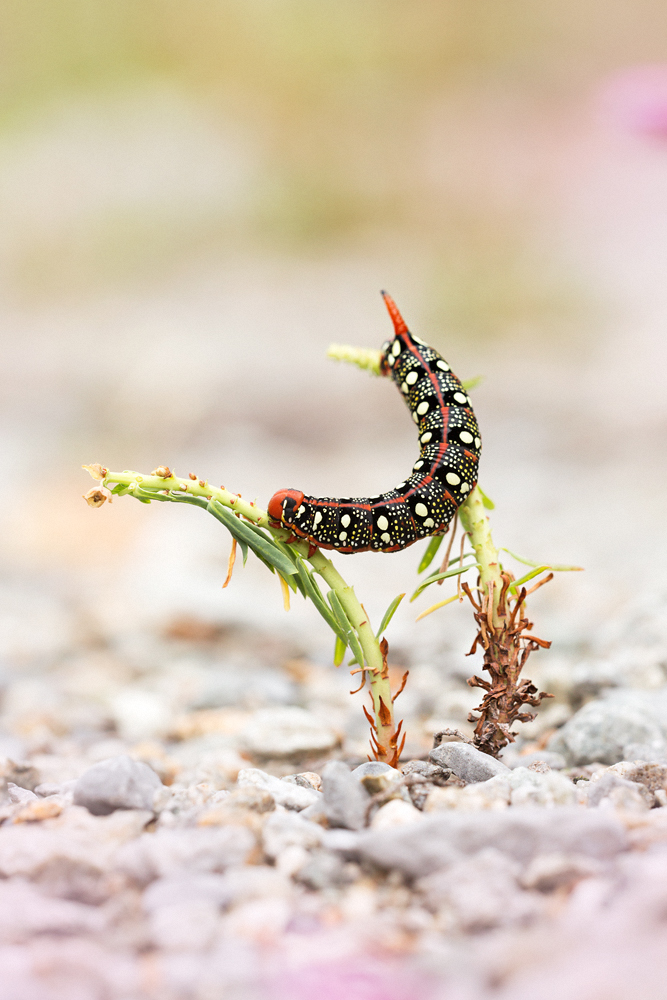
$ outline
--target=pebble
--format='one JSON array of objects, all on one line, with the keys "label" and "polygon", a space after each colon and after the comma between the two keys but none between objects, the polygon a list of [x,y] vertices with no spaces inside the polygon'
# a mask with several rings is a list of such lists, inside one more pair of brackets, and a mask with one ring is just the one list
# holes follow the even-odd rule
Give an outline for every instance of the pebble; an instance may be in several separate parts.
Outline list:
[{"label": "pebble", "polygon": [[539,910],[539,902],[522,890],[518,884],[519,864],[494,847],[487,847],[470,857],[459,860],[447,869],[422,878],[416,883],[416,888],[423,896],[429,908],[438,912],[440,929],[451,931],[477,932],[524,922]]},{"label": "pebble", "polygon": [[366,824],[370,798],[360,781],[353,774],[347,765],[339,761],[329,761],[322,770],[322,780],[324,796],[324,808],[330,826],[356,830],[362,829]]},{"label": "pebble", "polygon": [[258,758],[273,758],[278,759],[301,758],[311,755],[317,755],[329,752],[339,743],[339,736],[333,729],[312,713],[298,707],[276,707],[259,710],[242,730],[239,737],[242,746],[249,753]]},{"label": "pebble", "polygon": [[466,783],[481,782],[500,774],[505,774],[510,770],[504,763],[468,744],[457,742],[441,743],[429,753],[429,760],[433,763],[452,772]]},{"label": "pebble", "polygon": [[256,845],[256,838],[249,829],[239,824],[222,827],[211,827],[179,829],[159,829],[152,833],[146,833],[124,845],[118,850],[114,860],[116,868],[141,885],[146,885],[159,877],[186,872],[219,872],[231,866],[241,864],[249,858]]},{"label": "pebble", "polygon": [[372,829],[381,830],[411,824],[422,821],[423,813],[412,805],[399,798],[395,798],[380,807],[374,815],[370,825]]},{"label": "pebble", "polygon": [[308,850],[318,847],[323,842],[324,832],[322,827],[303,818],[303,814],[298,814],[294,812],[276,812],[269,817],[264,824],[262,834],[264,850],[268,857],[274,859],[290,847],[297,846]]},{"label": "pebble", "polygon": [[[624,827],[614,815],[604,810],[584,810],[574,807],[560,807],[556,809],[517,808],[494,812],[447,812],[428,816],[420,823],[392,830],[370,830],[356,835],[355,842],[342,843],[340,847],[350,856],[360,857],[386,869],[396,868],[410,878],[417,878],[446,867],[464,855],[472,854],[487,847],[493,847],[519,862],[527,863],[536,855],[549,852],[580,853],[603,861],[614,857],[627,848],[627,837]],[[335,850],[335,844],[325,839],[325,843]]]},{"label": "pebble", "polygon": [[240,771],[237,779],[239,788],[248,787],[255,787],[270,793],[276,803],[290,809],[301,810],[318,803],[322,799],[322,794],[311,787],[306,787],[292,782],[279,779],[257,768],[245,768]]},{"label": "pebble", "polygon": [[106,815],[118,809],[136,809],[140,810],[153,808],[156,794],[163,786],[158,776],[149,766],[126,755],[122,755],[94,765],[82,774],[74,786],[74,803],[86,807],[93,815],[100,816]]},{"label": "pebble", "polygon": [[627,780],[619,775],[607,772],[595,781],[591,781],[586,789],[588,806],[611,807],[630,812],[643,812],[653,807],[655,800],[653,793],[643,784]]},{"label": "pebble", "polygon": [[628,758],[630,748],[634,745],[643,743],[651,753],[663,758],[667,752],[667,696],[666,692],[630,691],[611,691],[605,697],[586,703],[549,741],[549,749],[562,754],[570,767],[599,761],[606,764],[613,764]]}]

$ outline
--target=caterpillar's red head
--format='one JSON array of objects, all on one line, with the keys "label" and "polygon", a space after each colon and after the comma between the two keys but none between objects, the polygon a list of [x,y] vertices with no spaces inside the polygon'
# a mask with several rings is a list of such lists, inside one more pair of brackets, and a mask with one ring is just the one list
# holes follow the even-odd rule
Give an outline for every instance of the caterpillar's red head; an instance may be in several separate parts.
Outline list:
[{"label": "caterpillar's red head", "polygon": [[293,523],[296,512],[301,505],[304,499],[304,495],[301,491],[290,489],[284,489],[276,492],[269,501],[268,510],[269,515],[272,520],[288,525]]}]

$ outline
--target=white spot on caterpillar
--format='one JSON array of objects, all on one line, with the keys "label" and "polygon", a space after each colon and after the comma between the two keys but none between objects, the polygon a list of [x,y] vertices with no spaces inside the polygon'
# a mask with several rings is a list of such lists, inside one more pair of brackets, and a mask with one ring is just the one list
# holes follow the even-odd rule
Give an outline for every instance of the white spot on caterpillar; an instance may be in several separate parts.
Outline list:
[{"label": "white spot on caterpillar", "polygon": [[428,513],[428,510],[425,504],[421,503],[417,503],[415,506],[415,512],[418,516],[423,517],[427,517]]},{"label": "white spot on caterpillar", "polygon": [[417,336],[411,334],[413,341],[424,346],[427,346],[423,340]]},{"label": "white spot on caterpillar", "polygon": [[380,515],[377,520],[377,526],[381,531],[385,531],[388,527],[388,519],[384,515]]},{"label": "white spot on caterpillar", "polygon": [[303,505],[301,505],[297,510],[295,516],[297,517],[301,517],[305,513],[305,509]]},{"label": "white spot on caterpillar", "polygon": [[418,423],[419,419],[417,413],[415,412],[414,411],[412,415],[415,423]]},{"label": "white spot on caterpillar", "polygon": [[470,491],[470,487],[468,483],[463,483],[460,488],[461,493],[462,492],[468,492]]},{"label": "white spot on caterpillar", "polygon": [[459,436],[461,441],[466,444],[470,444],[473,440],[473,436],[467,431],[462,431]]},{"label": "white spot on caterpillar", "polygon": [[400,341],[396,340],[393,344],[392,349],[392,353],[394,357],[398,357],[401,352],[401,345]]},{"label": "white spot on caterpillar", "polygon": [[423,522],[423,526],[427,528],[431,528],[434,527],[435,522],[432,518],[428,518]]},{"label": "white spot on caterpillar", "polygon": [[344,541],[347,539],[347,534],[345,531],[341,532],[340,531],[339,537],[338,535],[339,540]]},{"label": "white spot on caterpillar", "polygon": [[460,392],[456,392],[453,397],[458,403],[464,404],[468,402],[467,398],[464,394]]},{"label": "white spot on caterpillar", "polygon": [[408,385],[413,385],[417,382],[418,378],[418,373],[415,371],[410,371],[406,377],[406,381]]},{"label": "white spot on caterpillar", "polygon": [[404,394],[406,394],[409,392],[409,388],[406,382],[405,382],[401,384],[401,389]]},{"label": "white spot on caterpillar", "polygon": [[422,416],[427,413],[429,409],[429,405],[428,401],[422,401],[418,406],[416,410],[417,415]]},{"label": "white spot on caterpillar", "polygon": [[315,513],[314,520],[314,525],[315,525],[319,524],[322,520],[322,514],[319,510]]},{"label": "white spot on caterpillar", "polygon": [[432,433],[429,431],[421,435],[420,439],[421,443],[425,444],[429,442],[430,441],[432,437]]},{"label": "white spot on caterpillar", "polygon": [[391,537],[389,533],[386,532],[381,535],[381,540],[385,543],[390,543],[391,541]]},{"label": "white spot on caterpillar", "polygon": [[456,486],[461,482],[460,478],[455,472],[450,472],[446,474],[446,481],[451,485]]},{"label": "white spot on caterpillar", "polygon": [[481,439],[478,437],[476,437],[475,440],[475,444],[476,448],[480,448],[481,444]]},{"label": "white spot on caterpillar", "polygon": [[442,360],[438,360],[437,365],[437,367],[443,371],[450,371],[450,366]]},{"label": "white spot on caterpillar", "polygon": [[419,460],[414,464],[413,469],[415,469],[415,470],[419,469],[423,466],[424,462],[421,460]]},{"label": "white spot on caterpillar", "polygon": [[387,362],[389,366],[393,366],[395,361],[394,357],[390,354],[387,359]]},{"label": "white spot on caterpillar", "polygon": [[341,525],[346,528],[350,525],[351,518],[349,514],[344,514],[341,518]]}]

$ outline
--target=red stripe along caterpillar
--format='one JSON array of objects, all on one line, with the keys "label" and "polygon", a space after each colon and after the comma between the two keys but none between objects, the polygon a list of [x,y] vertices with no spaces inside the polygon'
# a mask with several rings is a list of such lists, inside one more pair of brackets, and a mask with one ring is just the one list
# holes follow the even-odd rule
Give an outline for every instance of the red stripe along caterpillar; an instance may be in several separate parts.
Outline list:
[{"label": "red stripe along caterpillar", "polygon": [[306,538],[311,546],[351,553],[370,550],[388,552],[400,550],[427,536],[445,533],[455,513],[476,483],[481,444],[478,426],[467,393],[440,354],[410,333],[391,297],[384,291],[383,297],[394,325],[395,337],[383,345],[380,364],[381,374],[392,378],[403,395],[418,428],[420,453],[409,476],[394,489],[374,497],[346,498],[313,498],[293,489],[281,489],[274,494],[267,506],[270,519],[289,528],[297,538]]}]

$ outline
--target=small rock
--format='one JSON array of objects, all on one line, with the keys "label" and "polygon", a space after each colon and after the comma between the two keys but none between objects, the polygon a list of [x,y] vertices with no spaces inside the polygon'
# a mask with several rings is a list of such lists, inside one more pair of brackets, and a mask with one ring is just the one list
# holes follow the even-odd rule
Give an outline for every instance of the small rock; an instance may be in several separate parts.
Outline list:
[{"label": "small rock", "polygon": [[303,813],[285,812],[278,812],[271,815],[265,823],[262,832],[264,850],[268,857],[275,859],[287,849],[296,846],[309,850],[318,846],[322,843],[324,834],[322,827],[303,818]]},{"label": "small rock", "polygon": [[407,777],[409,775],[419,775],[429,782],[435,785],[441,785],[445,784],[451,775],[451,771],[440,766],[426,761],[418,760],[412,760],[405,764],[401,769],[403,775]]},{"label": "small rock", "polygon": [[556,771],[547,770],[546,772],[534,770],[530,768],[516,768],[510,772],[509,781],[511,788],[510,804],[515,807],[528,805],[549,807],[575,805],[578,799],[576,790],[572,782],[565,776]]},{"label": "small rock", "polygon": [[463,811],[475,811],[505,809],[509,807],[512,789],[508,778],[503,774],[482,782],[469,784],[464,787],[435,787],[428,796],[423,807],[425,812],[433,812],[459,809]]},{"label": "small rock", "polygon": [[553,770],[563,770],[566,766],[566,761],[563,755],[552,751],[542,750],[536,751],[526,754],[520,754],[513,752],[511,747],[504,750],[503,753],[502,762],[512,769],[519,767],[526,767],[530,768],[534,763],[544,763]]},{"label": "small rock", "polygon": [[424,896],[428,906],[439,913],[439,923],[448,929],[476,932],[523,922],[538,910],[535,899],[520,890],[517,879],[519,866],[509,858],[494,847],[487,847],[470,857],[457,862],[448,869],[420,879],[416,887]]},{"label": "small rock", "polygon": [[317,791],[322,791],[322,783],[320,775],[314,772],[302,772],[297,774],[284,776],[281,780],[296,784],[302,787],[311,788]]},{"label": "small rock", "polygon": [[378,761],[366,761],[352,770],[352,774],[360,780],[362,777],[373,776],[394,772],[396,770],[384,762]]},{"label": "small rock", "polygon": [[429,753],[429,758],[433,763],[451,771],[458,777],[467,783],[482,782],[501,774],[507,774],[510,769],[500,761],[480,751],[471,745],[459,742],[441,744]]},{"label": "small rock", "polygon": [[315,754],[323,754],[333,749],[340,742],[337,733],[312,713],[297,707],[277,707],[264,709],[255,712],[251,720],[240,733],[240,740],[245,750],[259,758],[273,758],[280,759],[297,758]]},{"label": "small rock", "polygon": [[8,757],[0,758],[0,777],[4,778],[7,783],[12,783],[21,788],[33,791],[40,782],[40,776],[38,770],[33,766],[27,763],[17,762]]},{"label": "small rock", "polygon": [[399,798],[395,798],[380,807],[373,817],[370,826],[374,829],[381,830],[414,823],[423,820],[423,814],[415,807]]},{"label": "small rock", "polygon": [[252,786],[261,789],[270,793],[277,804],[282,805],[287,809],[301,810],[320,801],[322,796],[311,787],[304,787],[298,784],[283,781],[257,768],[245,768],[239,772],[238,779],[239,788]]},{"label": "small rock", "polygon": [[524,888],[546,893],[561,889],[570,889],[582,879],[602,874],[603,865],[595,859],[578,854],[549,853],[539,855],[532,860],[519,880]]},{"label": "small rock", "polygon": [[155,794],[163,787],[158,776],[149,766],[126,755],[122,755],[99,763],[85,771],[77,781],[74,787],[74,804],[85,806],[93,815],[101,816],[109,814],[118,809],[153,809]]},{"label": "small rock", "polygon": [[663,691],[610,691],[605,697],[586,703],[549,741],[549,749],[563,754],[569,766],[583,765],[597,761],[608,764],[613,764],[628,758],[626,748],[640,744],[646,745],[651,755],[664,756],[667,752],[667,699]]},{"label": "small rock", "polygon": [[330,851],[320,849],[312,852],[307,863],[299,871],[297,875],[297,881],[316,890],[323,890],[343,884],[347,881],[345,877],[345,864],[340,856]]},{"label": "small rock", "polygon": [[13,816],[13,823],[33,822],[37,822],[53,818],[60,815],[63,809],[63,803],[55,799],[38,799],[25,805]]},{"label": "small rock", "polygon": [[654,796],[645,785],[630,781],[616,774],[607,772],[594,781],[590,781],[587,790],[587,800],[589,806],[608,806],[632,812],[642,812],[652,808],[655,802]]},{"label": "small rock", "polygon": [[445,812],[431,815],[408,827],[389,830],[369,830],[338,844],[326,834],[324,843],[331,849],[345,851],[348,857],[358,857],[371,861],[386,870],[397,869],[409,877],[419,877],[444,868],[463,856],[475,853],[487,847],[494,847],[509,857],[526,864],[536,855],[553,852],[582,854],[605,861],[627,848],[627,835],[622,825],[611,812],[561,807],[556,809],[515,808],[481,813],[469,812]]},{"label": "small rock", "polygon": [[37,801],[38,797],[34,792],[19,786],[11,782],[8,782],[7,789],[9,800],[13,803],[27,804],[31,802]]},{"label": "small rock", "polygon": [[159,829],[154,833],[146,833],[120,848],[115,857],[115,867],[140,884],[146,885],[156,878],[180,873],[219,872],[227,868],[247,861],[256,846],[256,839],[250,830],[240,824],[221,827],[211,827],[169,830]]},{"label": "small rock", "polygon": [[606,773],[614,773],[627,780],[640,783],[653,792],[662,789],[667,790],[667,765],[655,762],[647,762],[637,759],[630,761],[623,761],[595,773],[591,778],[591,783],[597,781]]},{"label": "small rock", "polygon": [[323,770],[322,777],[324,796],[324,806],[330,827],[341,827],[352,830],[361,830],[366,824],[367,814],[370,803],[370,797],[361,783],[344,763],[339,761],[330,761]]}]

